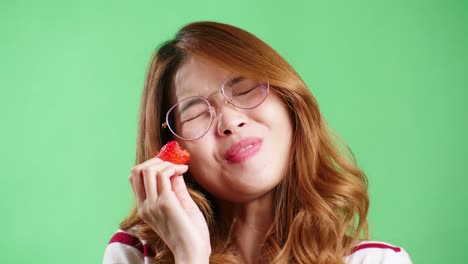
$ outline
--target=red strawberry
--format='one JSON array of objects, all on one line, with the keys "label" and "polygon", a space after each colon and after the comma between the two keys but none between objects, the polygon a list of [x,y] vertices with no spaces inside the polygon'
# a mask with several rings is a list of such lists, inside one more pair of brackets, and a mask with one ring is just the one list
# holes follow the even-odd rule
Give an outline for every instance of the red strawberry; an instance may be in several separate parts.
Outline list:
[{"label": "red strawberry", "polygon": [[170,141],[162,147],[160,151],[157,155],[156,157],[162,159],[162,160],[171,162],[175,164],[186,164],[189,162],[190,158],[190,153],[186,150],[179,146],[179,144],[175,141]]}]

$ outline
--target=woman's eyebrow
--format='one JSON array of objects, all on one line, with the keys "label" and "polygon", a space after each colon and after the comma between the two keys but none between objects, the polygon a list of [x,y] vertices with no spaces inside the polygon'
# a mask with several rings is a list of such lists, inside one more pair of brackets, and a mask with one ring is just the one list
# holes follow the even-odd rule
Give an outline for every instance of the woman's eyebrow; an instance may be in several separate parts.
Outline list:
[{"label": "woman's eyebrow", "polygon": [[202,99],[198,96],[193,96],[194,98],[186,99],[187,103],[180,104],[180,109],[178,109],[180,114],[181,113],[184,112],[184,111],[192,106],[197,104],[200,103],[200,99]]},{"label": "woman's eyebrow", "polygon": [[225,83],[229,85],[229,86],[233,86],[245,79],[245,77],[239,76],[235,76],[230,80]]}]

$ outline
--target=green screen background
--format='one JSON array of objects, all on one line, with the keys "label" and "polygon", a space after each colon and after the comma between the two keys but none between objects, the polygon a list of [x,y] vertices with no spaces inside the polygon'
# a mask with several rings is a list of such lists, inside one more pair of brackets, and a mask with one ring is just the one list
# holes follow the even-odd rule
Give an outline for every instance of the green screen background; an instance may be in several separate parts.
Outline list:
[{"label": "green screen background", "polygon": [[415,263],[466,263],[467,211],[467,157],[468,19],[467,1],[266,1],[176,1],[31,1],[17,0],[0,2],[0,129],[1,217],[0,263],[100,263],[107,242],[131,206],[132,194],[126,178],[134,159],[138,105],[147,64],[155,47],[172,36],[184,24],[197,20],[213,20],[233,24],[252,32],[270,44],[291,63],[307,83],[317,99],[325,117],[350,146],[370,180],[371,207],[369,216],[372,238],[405,247]]}]

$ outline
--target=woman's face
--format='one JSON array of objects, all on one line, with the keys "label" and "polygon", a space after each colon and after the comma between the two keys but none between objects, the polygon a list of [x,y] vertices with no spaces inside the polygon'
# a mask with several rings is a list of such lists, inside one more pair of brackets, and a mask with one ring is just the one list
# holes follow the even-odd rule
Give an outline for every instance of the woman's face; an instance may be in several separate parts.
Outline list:
[{"label": "woman's face", "polygon": [[278,95],[271,90],[264,102],[254,109],[239,109],[225,102],[223,95],[215,92],[219,90],[230,72],[206,61],[191,57],[177,72],[174,81],[175,88],[172,92],[172,104],[190,96],[198,96],[209,97],[210,103],[214,108],[216,114],[210,129],[203,137],[193,141],[178,140],[181,145],[191,153],[189,169],[196,181],[206,190],[216,197],[233,202],[246,202],[260,197],[272,191],[281,181],[285,174],[288,162],[290,162],[292,126],[287,107]]}]

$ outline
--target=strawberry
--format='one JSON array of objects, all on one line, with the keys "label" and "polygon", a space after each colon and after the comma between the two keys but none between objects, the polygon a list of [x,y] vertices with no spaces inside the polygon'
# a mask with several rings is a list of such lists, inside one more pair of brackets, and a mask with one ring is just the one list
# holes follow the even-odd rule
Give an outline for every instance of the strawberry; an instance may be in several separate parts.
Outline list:
[{"label": "strawberry", "polygon": [[190,153],[186,150],[179,146],[178,142],[174,141],[170,141],[162,147],[156,157],[162,159],[162,160],[171,162],[175,164],[186,164],[189,162],[190,158]]}]

